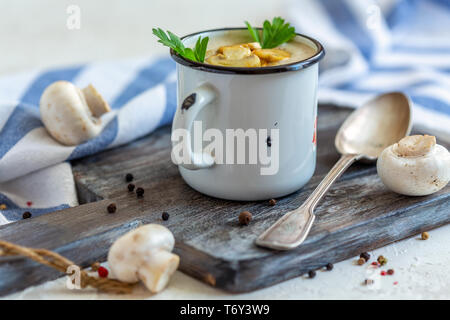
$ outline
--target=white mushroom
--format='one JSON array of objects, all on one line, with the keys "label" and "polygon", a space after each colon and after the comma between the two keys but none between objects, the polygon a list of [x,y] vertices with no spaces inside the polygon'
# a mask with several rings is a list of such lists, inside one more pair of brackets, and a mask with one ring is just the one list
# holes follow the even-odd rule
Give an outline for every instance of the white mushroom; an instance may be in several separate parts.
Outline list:
[{"label": "white mushroom", "polygon": [[50,135],[58,141],[66,145],[77,145],[98,135],[102,129],[100,116],[111,110],[108,104],[91,84],[82,90],[81,90],[68,81],[57,81],[48,86],[44,91],[40,100],[40,109],[41,119]]},{"label": "white mushroom", "polygon": [[450,154],[446,148],[437,144],[434,136],[424,135],[407,136],[397,143],[390,146],[383,151],[377,161],[377,168],[378,174],[385,185],[394,192],[401,194],[413,196],[421,196],[430,194],[438,191],[447,185],[450,179]]},{"label": "white mushroom", "polygon": [[122,281],[130,283],[134,283],[141,280],[152,293],[156,293],[162,290],[167,284],[171,276],[179,266],[179,257],[171,252],[173,249],[175,241],[173,235],[166,227],[156,224],[148,224],[129,232],[117,240],[111,247],[108,254],[108,263],[113,276]]}]

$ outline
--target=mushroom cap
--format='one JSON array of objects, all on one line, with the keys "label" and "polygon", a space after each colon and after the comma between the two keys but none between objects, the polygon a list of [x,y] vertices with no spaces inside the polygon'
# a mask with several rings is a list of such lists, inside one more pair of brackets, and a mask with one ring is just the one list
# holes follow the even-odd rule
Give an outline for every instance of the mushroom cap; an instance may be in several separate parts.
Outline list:
[{"label": "mushroom cap", "polygon": [[[173,250],[175,240],[169,229],[161,225],[155,224],[147,224],[129,232],[118,239],[111,247],[108,254],[108,263],[113,275],[122,281],[131,283],[139,281],[139,275],[140,269],[147,264],[158,265],[158,255],[166,259],[167,254],[178,257],[169,253]],[[176,264],[178,267],[178,259]]]},{"label": "mushroom cap", "polygon": [[91,84],[82,91],[71,83],[66,81],[57,81],[48,86],[44,91],[40,100],[40,109],[41,119],[51,136],[60,142],[66,145],[77,145],[98,135],[102,129],[100,115],[110,110],[109,106]]},{"label": "mushroom cap", "polygon": [[391,190],[397,193],[412,196],[421,196],[431,194],[438,191],[446,186],[450,179],[450,154],[446,148],[435,143],[435,137],[427,136],[410,136],[404,138],[399,142],[383,150],[377,161],[377,171],[383,183]]}]

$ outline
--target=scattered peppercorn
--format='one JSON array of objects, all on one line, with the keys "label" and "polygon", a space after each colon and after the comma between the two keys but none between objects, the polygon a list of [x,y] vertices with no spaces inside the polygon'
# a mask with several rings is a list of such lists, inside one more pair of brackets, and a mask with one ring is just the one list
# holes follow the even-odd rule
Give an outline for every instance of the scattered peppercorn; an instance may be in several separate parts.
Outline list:
[{"label": "scattered peppercorn", "polygon": [[140,187],[136,189],[137,198],[138,197],[143,197],[144,193],[144,189]]},{"label": "scattered peppercorn", "polygon": [[329,271],[333,270],[334,266],[332,263],[328,263],[326,266],[326,269]]},{"label": "scattered peppercorn", "polygon": [[252,219],[252,215],[251,213],[247,211],[242,211],[244,212],[241,212],[238,219],[239,219],[239,224],[242,225],[248,225]]},{"label": "scattered peppercorn", "polygon": [[6,204],[0,204],[0,210],[6,210],[7,208]]},{"label": "scattered peppercorn", "polygon": [[398,281],[396,281],[392,284],[397,285],[398,283]]},{"label": "scattered peppercorn", "polygon": [[27,201],[27,205],[28,207],[32,206],[33,202],[29,201]]},{"label": "scattered peppercorn", "polygon": [[170,216],[167,212],[163,212],[162,214],[162,218],[165,222],[166,221],[168,220]]},{"label": "scattered peppercorn", "polygon": [[380,275],[381,273],[381,276],[385,276],[386,275],[386,271],[381,271]]},{"label": "scattered peppercorn", "polygon": [[310,270],[308,273],[309,278],[314,278],[316,276],[316,272],[314,270]]},{"label": "scattered peppercorn", "polygon": [[112,203],[108,205],[107,209],[108,213],[115,213],[117,209],[117,207],[115,203]]},{"label": "scattered peppercorn", "polygon": [[133,181],[134,178],[132,174],[131,173],[127,173],[125,177],[126,182],[130,182]]},{"label": "scattered peppercorn", "polygon": [[360,258],[364,258],[366,261],[366,262],[370,260],[370,254],[366,252],[364,252],[360,254]]},{"label": "scattered peppercorn", "polygon": [[387,274],[389,275],[393,275],[394,274],[394,270],[393,269],[389,269],[388,271],[387,269]]},{"label": "scattered peppercorn", "polygon": [[376,261],[372,262],[373,267],[374,266],[378,266],[378,262],[374,262]]},{"label": "scattered peppercorn", "polygon": [[366,263],[366,260],[363,258],[359,258],[357,262],[359,264],[357,265],[362,265]]},{"label": "scattered peppercorn", "polygon": [[373,279],[365,279],[365,285],[371,285],[375,282],[374,281]]},{"label": "scattered peppercorn", "polygon": [[135,185],[131,183],[127,186],[129,192],[133,192],[135,188]]},{"label": "scattered peppercorn", "polygon": [[384,256],[380,255],[377,260],[380,265],[385,265],[387,262],[388,261]]},{"label": "scattered peppercorn", "polygon": [[429,238],[429,234],[427,232],[423,232],[421,235],[421,239],[424,240],[430,239]]},{"label": "scattered peppercorn", "polygon": [[100,268],[100,263],[98,262],[94,262],[91,266],[91,270],[95,272],[99,270],[98,269]]},{"label": "scattered peppercorn", "polygon": [[108,271],[105,267],[101,266],[99,266],[97,271],[99,276],[99,277],[104,278],[106,278],[108,275]]},{"label": "scattered peppercorn", "polygon": [[32,214],[30,212],[26,211],[27,212],[24,212],[22,217],[24,218],[22,219],[27,219],[32,217]]},{"label": "scattered peppercorn", "polygon": [[277,202],[275,199],[270,199],[269,202],[270,207],[271,206],[275,206]]}]

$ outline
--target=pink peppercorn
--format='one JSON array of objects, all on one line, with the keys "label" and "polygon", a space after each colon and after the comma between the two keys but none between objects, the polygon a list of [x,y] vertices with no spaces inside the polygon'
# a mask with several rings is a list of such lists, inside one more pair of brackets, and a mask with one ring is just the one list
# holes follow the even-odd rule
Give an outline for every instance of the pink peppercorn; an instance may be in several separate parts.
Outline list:
[{"label": "pink peppercorn", "polygon": [[386,271],[381,271],[380,275],[381,274],[383,276],[387,275],[386,274]]},{"label": "pink peppercorn", "polygon": [[97,271],[99,276],[99,277],[104,278],[106,278],[108,275],[108,270],[102,266],[100,266]]}]

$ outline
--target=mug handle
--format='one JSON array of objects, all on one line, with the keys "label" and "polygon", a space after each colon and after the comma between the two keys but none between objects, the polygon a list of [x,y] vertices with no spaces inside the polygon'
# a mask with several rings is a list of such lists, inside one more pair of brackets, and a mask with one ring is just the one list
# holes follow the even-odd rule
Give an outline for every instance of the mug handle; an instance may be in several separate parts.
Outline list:
[{"label": "mug handle", "polygon": [[180,107],[175,114],[172,127],[172,143],[174,139],[173,133],[178,129],[184,129],[188,133],[187,137],[183,137],[182,142],[184,151],[188,153],[188,159],[190,159],[190,163],[186,163],[182,162],[178,164],[187,169],[191,170],[195,170],[208,168],[214,165],[214,159],[211,154],[203,153],[196,153],[192,150],[190,134],[192,125],[198,114],[205,106],[209,105],[212,100],[216,97],[216,92],[209,84],[203,84],[198,87],[184,99]]}]

